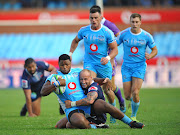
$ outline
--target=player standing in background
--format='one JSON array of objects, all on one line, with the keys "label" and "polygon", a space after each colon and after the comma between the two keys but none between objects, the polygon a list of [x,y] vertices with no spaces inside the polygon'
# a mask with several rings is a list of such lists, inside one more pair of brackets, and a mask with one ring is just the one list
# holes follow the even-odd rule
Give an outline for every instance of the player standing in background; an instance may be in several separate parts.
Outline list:
[{"label": "player standing in background", "polygon": [[22,76],[22,88],[24,92],[26,99],[26,103],[23,107],[20,113],[20,116],[25,116],[27,111],[28,111],[28,116],[30,117],[39,116],[40,114],[40,109],[41,97],[40,92],[43,85],[47,77],[43,75],[45,70],[50,72],[52,71],[56,71],[56,69],[53,65],[46,63],[42,61],[39,61],[35,62],[35,60],[31,58],[27,58],[25,61],[24,70]]},{"label": "player standing in background", "polygon": [[[151,34],[140,28],[141,22],[141,15],[136,13],[135,13],[130,16],[130,23],[131,27],[126,29],[121,32],[118,38],[117,42],[119,45],[123,42],[124,57],[123,55],[123,63],[121,69],[122,74],[123,86],[124,93],[126,100],[130,100],[131,102],[131,106],[132,110],[131,119],[135,121],[137,121],[136,116],[140,103],[139,93],[144,79],[147,64],[146,63],[146,58],[147,60],[151,59],[156,56],[158,51],[153,38]],[[147,46],[152,50],[150,54],[146,53],[146,50]]]},{"label": "player standing in background", "polygon": [[[109,59],[113,59],[118,53],[117,44],[113,33],[110,29],[105,26],[101,24],[102,17],[100,9],[96,9],[90,8],[90,15],[89,19],[91,24],[87,26],[83,27],[78,31],[78,35],[74,38],[71,44],[71,48],[69,53],[70,57],[77,47],[80,40],[84,39],[85,52],[84,59],[84,69],[89,69],[93,78],[99,77],[100,78],[109,78],[111,81],[112,75],[112,67]],[[109,103],[115,106],[116,102],[115,101],[115,96],[113,91],[109,90],[104,90],[104,91],[107,96]],[[108,56],[108,53],[107,55],[108,50],[108,48],[112,49]]]}]

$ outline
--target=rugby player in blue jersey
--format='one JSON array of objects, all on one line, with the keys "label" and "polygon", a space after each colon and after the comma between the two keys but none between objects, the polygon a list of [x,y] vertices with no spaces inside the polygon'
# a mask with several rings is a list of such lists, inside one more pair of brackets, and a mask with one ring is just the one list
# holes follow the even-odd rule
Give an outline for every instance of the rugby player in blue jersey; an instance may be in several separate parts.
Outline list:
[{"label": "rugby player in blue jersey", "polygon": [[45,75],[44,77],[44,72],[47,71],[51,72],[52,71],[56,71],[56,68],[52,65],[42,61],[35,61],[35,60],[31,58],[27,58],[25,61],[24,70],[21,78],[22,80],[22,88],[24,92],[26,100],[26,104],[23,107],[20,113],[20,116],[25,116],[27,111],[28,111],[28,116],[30,117],[39,116],[40,114],[40,107],[41,97],[40,92],[43,85],[47,77]]},{"label": "rugby player in blue jersey", "polygon": [[[71,57],[73,52],[74,52],[78,45],[79,41],[83,39],[84,41],[85,50],[84,61],[84,69],[89,69],[93,78],[99,77],[100,78],[109,78],[111,81],[112,75],[112,67],[110,61],[112,59],[118,54],[117,43],[116,44],[114,33],[107,27],[101,24],[102,17],[101,12],[101,10],[96,8],[91,8],[90,10],[90,14],[89,18],[91,24],[87,26],[83,27],[78,31],[78,35],[72,41],[70,50],[69,54]],[[115,95],[113,91],[104,90],[104,91],[107,96],[109,103],[115,106]],[[108,56],[108,48],[112,49]]]},{"label": "rugby player in blue jersey", "polygon": [[[121,42],[123,45],[124,54],[123,59],[123,63],[121,69],[122,74],[123,86],[124,93],[126,100],[130,100],[131,102],[131,106],[132,110],[131,119],[135,121],[137,121],[136,116],[140,103],[139,93],[143,82],[146,70],[146,65],[147,67],[146,60],[147,60],[151,59],[156,56],[158,51],[153,38],[151,34],[140,28],[141,22],[141,15],[136,13],[133,13],[130,17],[130,25],[132,26],[122,31],[119,36],[117,40],[117,42],[120,46]],[[150,54],[149,55],[146,51],[147,46],[148,47],[152,50]]]},{"label": "rugby player in blue jersey", "polygon": [[[56,127],[61,128],[66,128],[64,127],[70,128],[74,127],[75,128],[94,128],[92,124],[91,125],[87,119],[86,120],[85,114],[86,114],[90,115],[91,111],[91,106],[89,105],[78,106],[78,104],[76,104],[76,101],[81,100],[79,101],[86,99],[87,97],[84,93],[84,92],[80,85],[79,80],[79,74],[82,70],[78,68],[71,68],[71,61],[69,56],[65,54],[64,54],[59,57],[59,71],[56,73],[62,77],[57,78],[59,79],[53,84],[51,84],[51,80],[52,78],[55,74],[52,75],[47,78],[46,82],[43,86],[41,93],[44,96],[48,95],[52,92],[58,87],[64,84],[66,88],[64,93],[60,94],[54,92],[59,98],[62,102],[60,102],[64,104],[67,100],[72,101],[70,104],[71,108],[65,108],[66,117],[61,120],[57,123]],[[120,111],[120,110],[107,103],[104,100],[100,99],[94,102],[100,107],[96,106],[96,107],[98,111],[98,115],[100,115],[108,110],[115,118],[120,119],[131,127],[134,128],[143,128],[144,125],[141,123],[134,122]],[[104,108],[100,106],[106,106],[105,109],[107,110],[100,110],[97,108]],[[87,95],[90,93],[91,94],[93,93],[89,92]],[[90,76],[92,80],[92,76],[90,75]],[[102,92],[102,91],[103,90],[99,91]],[[68,120],[69,122],[66,121]]]}]

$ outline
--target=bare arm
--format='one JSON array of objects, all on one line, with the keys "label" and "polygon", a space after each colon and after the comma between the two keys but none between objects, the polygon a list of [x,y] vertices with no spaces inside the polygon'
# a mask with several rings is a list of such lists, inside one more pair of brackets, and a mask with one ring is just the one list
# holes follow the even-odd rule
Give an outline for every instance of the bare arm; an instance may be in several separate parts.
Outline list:
[{"label": "bare arm", "polygon": [[[96,92],[89,92],[87,95],[87,97],[83,99],[79,100],[73,103],[75,103],[74,107],[75,106],[87,106],[94,103],[94,102],[98,96],[98,93]],[[72,106],[72,101],[68,100],[65,101],[66,108],[70,108],[74,106]]]},{"label": "bare arm", "polygon": [[49,64],[49,66],[48,71],[51,72],[56,72],[57,70],[53,65]]},{"label": "bare arm", "polygon": [[31,94],[31,89],[25,89],[24,92],[26,99],[26,104],[28,112],[28,116],[31,117],[37,116],[33,113],[32,109],[32,105]]},{"label": "bare arm", "polygon": [[[55,85],[51,84],[50,81],[48,81],[45,83],[44,84],[41,90],[41,94],[42,96],[46,96],[50,94],[52,91],[56,89]],[[65,79],[58,78],[59,83],[60,81],[61,86],[65,86],[66,84]]]},{"label": "bare arm", "polygon": [[71,44],[70,52],[73,53],[77,47],[80,40],[77,36],[76,36],[73,40]]},{"label": "bare arm", "polygon": [[51,84],[50,81],[46,81],[48,82],[44,83],[43,88],[42,86],[41,92],[40,92],[42,96],[46,96],[50,94],[52,91],[56,89],[55,85]]},{"label": "bare arm", "polygon": [[145,54],[145,58],[148,60],[153,58],[157,55],[158,51],[156,46],[150,49],[152,50],[150,54],[146,53]]}]

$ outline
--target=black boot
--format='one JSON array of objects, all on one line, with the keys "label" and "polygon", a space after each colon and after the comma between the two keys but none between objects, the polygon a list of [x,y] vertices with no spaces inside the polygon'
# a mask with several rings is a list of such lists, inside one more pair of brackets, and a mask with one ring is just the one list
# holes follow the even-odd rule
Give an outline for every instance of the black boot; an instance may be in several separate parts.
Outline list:
[{"label": "black boot", "polygon": [[25,116],[27,112],[27,108],[25,103],[20,113],[20,116]]}]

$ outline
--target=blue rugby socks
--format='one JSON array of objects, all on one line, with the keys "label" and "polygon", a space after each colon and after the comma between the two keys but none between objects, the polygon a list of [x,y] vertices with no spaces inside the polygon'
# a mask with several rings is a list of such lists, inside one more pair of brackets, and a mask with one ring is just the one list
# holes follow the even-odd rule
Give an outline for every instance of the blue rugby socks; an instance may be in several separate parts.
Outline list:
[{"label": "blue rugby socks", "polygon": [[138,103],[135,103],[132,99],[131,104],[132,112],[131,117],[136,117],[137,112],[140,104],[140,100]]}]

